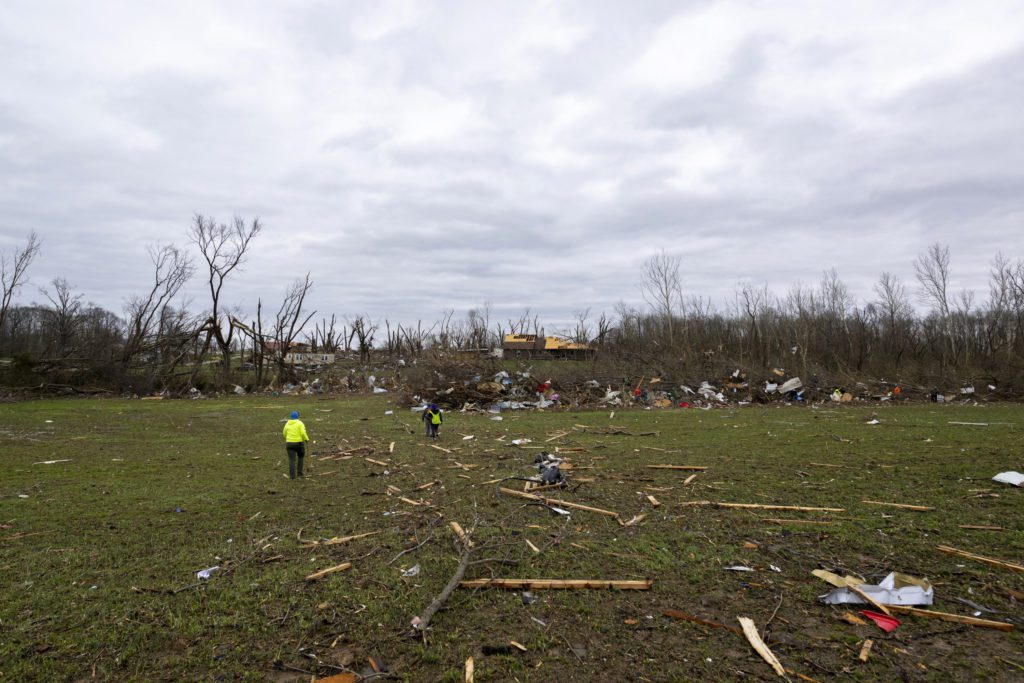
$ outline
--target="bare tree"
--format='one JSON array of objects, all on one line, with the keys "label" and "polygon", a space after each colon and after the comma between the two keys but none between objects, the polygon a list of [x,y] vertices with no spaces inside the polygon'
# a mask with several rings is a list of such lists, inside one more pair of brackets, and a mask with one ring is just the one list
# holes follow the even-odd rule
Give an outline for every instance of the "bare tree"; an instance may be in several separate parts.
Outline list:
[{"label": "bare tree", "polygon": [[221,293],[226,278],[242,265],[252,241],[262,231],[262,225],[257,217],[247,227],[243,219],[235,217],[230,225],[196,214],[188,232],[189,238],[198,248],[207,266],[209,288],[211,299],[211,311],[207,326],[207,344],[212,334],[222,355],[225,377],[230,370],[231,344],[235,327],[222,319],[226,316],[221,307]]},{"label": "bare tree", "polygon": [[126,322],[125,337],[120,360],[126,366],[133,362],[140,353],[149,349],[152,341],[167,307],[194,272],[192,261],[186,254],[173,245],[155,245],[147,248],[154,268],[151,286],[145,294],[132,297],[125,306]]},{"label": "bare tree", "polygon": [[32,230],[28,236],[24,247],[16,249],[9,255],[5,252],[0,252],[0,296],[0,333],[2,331],[12,299],[16,291],[26,282],[27,270],[39,253],[41,244],[36,233]]},{"label": "bare tree", "polygon": [[874,303],[881,313],[884,326],[884,336],[896,369],[900,367],[903,357],[909,345],[909,331],[908,320],[912,318],[913,312],[905,287],[898,277],[884,271],[874,289],[878,298]]},{"label": "bare tree", "polygon": [[310,319],[316,314],[315,310],[302,319],[302,311],[305,298],[312,286],[309,272],[304,279],[294,281],[287,291],[275,318],[272,332],[276,350],[276,359],[279,370],[283,375],[285,368],[285,359],[293,342]]},{"label": "bare tree", "polygon": [[83,306],[81,294],[73,294],[71,288],[66,279],[56,277],[52,282],[53,289],[52,293],[44,289],[40,290],[52,304],[51,315],[51,323],[55,355],[62,358],[69,356],[74,352],[73,343],[82,321],[81,315]]},{"label": "bare tree", "polygon": [[666,340],[671,346],[674,341],[674,318],[682,298],[680,272],[681,257],[677,255],[669,255],[662,249],[656,254],[648,258],[644,263],[641,270],[641,293],[645,301],[662,321],[666,334]]}]

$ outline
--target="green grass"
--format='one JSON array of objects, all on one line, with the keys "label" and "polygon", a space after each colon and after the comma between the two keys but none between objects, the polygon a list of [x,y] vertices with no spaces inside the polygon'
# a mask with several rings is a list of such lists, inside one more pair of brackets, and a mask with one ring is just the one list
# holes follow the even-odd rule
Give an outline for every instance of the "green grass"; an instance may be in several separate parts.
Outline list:
[{"label": "green grass", "polygon": [[[194,401],[60,400],[0,405],[0,681],[67,680],[304,680],[343,669],[365,670],[370,656],[387,665],[396,681],[460,680],[464,660],[474,656],[478,681],[766,679],[772,674],[741,637],[665,618],[667,607],[729,625],[749,615],[761,628],[779,605],[767,639],[786,667],[821,681],[845,673],[854,680],[1020,680],[1024,639],[1019,635],[909,617],[892,635],[838,621],[840,610],[816,601],[829,587],[809,574],[819,566],[859,572],[874,582],[893,569],[930,578],[936,587],[936,610],[970,615],[957,596],[1024,618],[1004,589],[1024,590],[1024,576],[940,554],[933,548],[942,543],[1015,562],[1024,561],[1021,491],[989,481],[996,472],[1020,468],[1024,410],[1017,406],[898,406],[647,411],[507,413],[499,423],[484,415],[447,414],[438,451],[423,438],[417,415],[392,407],[384,397],[342,399],[237,397]],[[517,592],[458,590],[434,619],[427,643],[405,636],[410,622],[446,584],[459,559],[446,524],[452,519],[474,529],[480,557],[519,560],[518,566],[475,564],[466,577],[654,579],[653,591],[534,591],[538,601],[526,607]],[[566,523],[542,508],[497,495],[489,479],[528,475],[537,446],[571,448],[573,488],[552,496],[646,518],[632,527],[580,510]],[[386,468],[356,456],[315,464],[306,481],[288,481],[280,428],[291,409],[301,409],[318,455],[369,446]],[[697,500],[845,507],[837,514],[732,510],[677,505]],[[380,534],[335,547],[301,548],[303,540],[369,532]],[[572,431],[575,424],[660,432],[657,436],[602,435]],[[645,468],[658,462],[709,466],[687,487],[688,473]],[[308,573],[348,560],[354,567],[314,584],[303,580]],[[862,504],[863,499],[935,506],[935,512],[915,512]],[[830,526],[772,525],[771,517],[832,520]],[[481,647],[506,645],[514,639],[529,652],[484,656]],[[868,664],[855,659],[865,636],[876,641]],[[209,582],[197,583],[196,570],[222,565]],[[736,562],[759,568],[754,574],[723,571]],[[959,524],[1004,526],[1004,531],[964,530]],[[527,450],[506,445],[517,436],[534,439]],[[863,424],[870,410],[878,410],[882,425]],[[416,563],[423,569],[415,579],[400,574]],[[948,425],[949,421],[988,422],[989,427]],[[548,548],[535,556],[523,539]],[[415,488],[435,479],[442,483],[422,492]],[[398,494],[431,505],[409,506]],[[389,561],[429,537],[421,548]],[[652,510],[645,493],[662,502]]]}]

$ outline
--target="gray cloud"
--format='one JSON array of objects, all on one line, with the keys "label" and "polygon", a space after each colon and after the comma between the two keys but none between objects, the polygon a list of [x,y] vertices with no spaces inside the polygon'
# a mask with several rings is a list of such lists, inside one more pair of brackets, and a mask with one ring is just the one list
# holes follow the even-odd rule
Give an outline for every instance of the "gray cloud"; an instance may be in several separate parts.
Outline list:
[{"label": "gray cloud", "polygon": [[[12,2],[0,10],[0,223],[0,248],[9,248],[34,228],[45,242],[32,274],[34,286],[65,276],[90,300],[115,309],[148,279],[146,245],[157,241],[183,243],[192,214],[261,216],[266,226],[245,269],[228,283],[227,300],[251,312],[258,297],[273,309],[290,281],[310,270],[316,284],[309,303],[323,313],[429,320],[450,307],[461,313],[488,300],[503,319],[528,306],[556,325],[579,309],[610,310],[619,299],[639,305],[638,266],[660,247],[682,254],[686,291],[726,303],[738,281],[765,282],[779,294],[834,267],[862,301],[883,269],[912,281],[912,259],[937,239],[952,247],[955,284],[984,294],[989,260],[997,251],[1022,258],[1024,32],[1012,2],[987,4],[984,14],[966,2],[859,3],[845,8],[812,2],[768,6],[755,2],[644,3],[641,9],[614,2],[525,3],[383,2],[361,7],[314,1],[256,7],[194,1],[158,9],[133,3]],[[206,303],[199,277],[189,289],[196,308]],[[27,287],[20,300],[40,299]]]}]

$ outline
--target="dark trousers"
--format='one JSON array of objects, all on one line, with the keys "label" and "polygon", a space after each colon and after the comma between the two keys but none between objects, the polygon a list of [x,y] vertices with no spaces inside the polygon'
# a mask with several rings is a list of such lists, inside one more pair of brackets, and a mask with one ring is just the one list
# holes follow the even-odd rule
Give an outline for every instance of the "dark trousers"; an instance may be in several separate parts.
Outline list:
[{"label": "dark trousers", "polygon": [[[300,442],[293,443],[289,441],[286,446],[289,464],[289,474],[290,478],[303,477],[303,463],[305,452],[305,448],[304,443]],[[297,462],[297,470],[296,467],[296,460]]]},{"label": "dark trousers", "polygon": [[428,426],[428,435],[432,438],[437,438],[438,436],[439,424],[428,423],[427,428]]}]

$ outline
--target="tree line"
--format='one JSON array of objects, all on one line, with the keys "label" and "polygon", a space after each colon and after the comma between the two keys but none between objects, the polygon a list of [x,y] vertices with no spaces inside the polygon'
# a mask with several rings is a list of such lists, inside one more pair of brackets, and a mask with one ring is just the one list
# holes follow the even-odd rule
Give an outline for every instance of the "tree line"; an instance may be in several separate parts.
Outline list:
[{"label": "tree line", "polygon": [[[545,334],[539,314],[526,310],[516,317],[499,320],[488,303],[460,317],[448,309],[434,322],[411,325],[365,315],[319,319],[304,304],[313,284],[310,273],[288,285],[275,309],[258,299],[254,316],[247,318],[224,304],[225,287],[243,265],[263,226],[259,219],[224,222],[196,214],[186,233],[187,247],[155,244],[148,248],[152,276],[118,313],[87,303],[66,279],[54,278],[40,292],[46,302],[14,306],[13,296],[25,283],[43,242],[32,232],[18,249],[0,254],[0,358],[9,359],[0,370],[0,379],[7,387],[34,384],[182,392],[195,386],[264,385],[296,379],[286,355],[296,342],[305,342],[313,352],[345,354],[366,364],[376,355],[413,360],[426,354],[481,353],[500,346],[505,333]],[[734,367],[764,373],[776,365],[806,377],[847,378],[873,377],[931,385],[961,381],[986,381],[1012,393],[1024,386],[1024,263],[997,253],[991,263],[987,297],[979,303],[971,291],[952,291],[952,262],[948,247],[936,242],[914,260],[915,281],[907,284],[891,273],[881,272],[870,300],[857,302],[833,268],[815,284],[796,283],[780,296],[765,285],[742,281],[724,307],[682,289],[682,256],[662,251],[643,262],[638,283],[644,306],[617,303],[610,312],[577,311],[571,324],[551,329],[551,333],[598,348],[596,361],[610,372],[670,374],[690,378],[712,377]],[[189,311],[179,298],[182,287],[195,276],[204,280],[209,299],[202,311]]]}]

